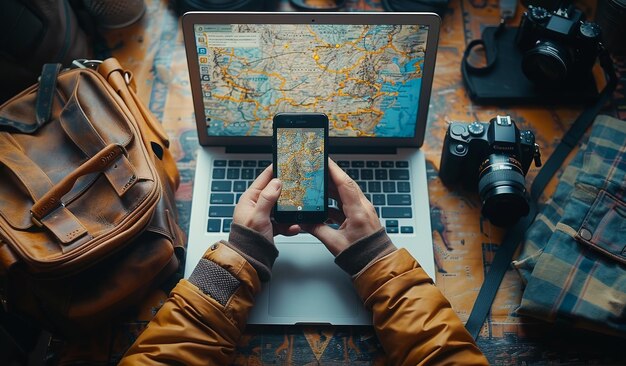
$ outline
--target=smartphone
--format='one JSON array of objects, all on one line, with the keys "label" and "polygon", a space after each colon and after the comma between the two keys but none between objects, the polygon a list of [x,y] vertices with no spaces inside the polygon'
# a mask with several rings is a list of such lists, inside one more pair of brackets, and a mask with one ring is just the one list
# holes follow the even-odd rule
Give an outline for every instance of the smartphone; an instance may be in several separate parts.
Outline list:
[{"label": "smartphone", "polygon": [[273,119],[273,156],[274,176],[282,181],[282,191],[274,209],[274,218],[276,222],[287,223],[313,223],[326,221],[328,213],[328,155],[327,148],[329,125],[327,116],[322,113],[277,113]]}]

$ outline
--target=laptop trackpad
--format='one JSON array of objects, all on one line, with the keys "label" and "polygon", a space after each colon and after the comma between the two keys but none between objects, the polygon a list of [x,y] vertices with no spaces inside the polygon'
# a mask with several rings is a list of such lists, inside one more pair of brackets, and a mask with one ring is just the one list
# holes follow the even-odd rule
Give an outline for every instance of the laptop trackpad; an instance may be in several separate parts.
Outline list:
[{"label": "laptop trackpad", "polygon": [[349,275],[340,269],[334,262],[334,256],[319,242],[315,244],[309,243],[277,244],[280,253],[273,267],[269,290],[269,312],[271,316],[301,318],[303,322],[315,322],[323,319],[354,318],[363,306],[351,282]]}]

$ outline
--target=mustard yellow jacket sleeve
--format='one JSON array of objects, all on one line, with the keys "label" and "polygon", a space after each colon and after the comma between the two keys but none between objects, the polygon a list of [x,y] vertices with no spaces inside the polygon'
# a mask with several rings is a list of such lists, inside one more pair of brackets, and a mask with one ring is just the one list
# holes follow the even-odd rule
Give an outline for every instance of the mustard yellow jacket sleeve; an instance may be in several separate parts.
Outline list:
[{"label": "mustard yellow jacket sleeve", "polygon": [[[391,365],[488,365],[486,360],[444,297],[407,251],[400,249],[371,264],[355,277],[354,283],[359,294],[373,313],[373,324]],[[170,297],[125,355],[119,365],[148,365],[171,364],[198,365],[229,365],[234,359],[236,345],[245,326],[247,317],[261,284],[254,268],[241,256],[223,243],[216,243],[203,256],[225,269],[240,281],[240,285],[223,306],[188,281],[182,280],[171,293]]]},{"label": "mustard yellow jacket sleeve", "polygon": [[246,324],[247,315],[253,304],[255,295],[262,286],[254,268],[237,252],[221,242],[213,245],[206,251],[203,257],[218,264],[240,281],[240,285],[228,300],[224,306],[203,292],[197,287],[186,280],[181,280],[172,291],[168,299],[121,360],[120,365],[171,365],[175,364],[186,365],[229,365],[234,358],[236,345]]},{"label": "mustard yellow jacket sleeve", "polygon": [[488,362],[443,295],[433,284],[432,280],[405,249],[399,249],[369,265],[356,275],[354,282],[359,295],[373,315],[373,325],[387,357],[387,365],[488,365]]}]

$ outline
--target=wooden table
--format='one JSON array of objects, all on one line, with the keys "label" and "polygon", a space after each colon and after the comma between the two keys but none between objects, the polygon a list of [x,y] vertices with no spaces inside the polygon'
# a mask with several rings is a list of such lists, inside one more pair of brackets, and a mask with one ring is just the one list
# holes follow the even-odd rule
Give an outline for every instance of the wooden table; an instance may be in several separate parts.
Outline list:
[{"label": "wooden table", "polygon": [[[499,20],[498,2],[493,0],[451,0],[442,27],[424,150],[427,160],[432,229],[437,270],[436,282],[463,321],[467,320],[487,270],[505,231],[480,218],[480,202],[476,193],[453,191],[443,186],[437,175],[444,135],[449,121],[486,121],[498,114],[510,114],[521,129],[531,129],[535,134],[545,160],[581,109],[576,106],[478,106],[469,100],[461,79],[460,60],[466,45],[472,39],[479,38],[483,27],[497,24]],[[189,83],[179,18],[167,0],[146,0],[147,12],[139,22],[125,29],[101,32],[102,38],[95,43],[96,57],[101,58],[113,55],[134,72],[140,96],[165,127],[172,140],[172,151],[178,162],[182,180],[176,196],[182,227],[188,230],[195,162],[194,153],[198,147]],[[478,344],[492,364],[626,364],[626,356],[620,356],[623,340],[575,332],[563,333],[546,324],[516,315],[523,288],[518,274],[511,269],[505,276],[488,320],[483,328]],[[384,365],[384,353],[371,327],[249,326],[239,344],[235,365],[289,364],[294,365]],[[69,342],[54,339],[49,350],[51,362],[79,360],[115,364],[156,312],[167,296],[163,291],[155,291],[141,306],[128,312],[116,323],[92,336]],[[626,102],[623,79],[606,113],[626,119]],[[383,11],[378,0],[348,0],[345,11]],[[294,10],[286,0],[279,0],[276,10],[287,11]],[[517,26],[523,9],[520,5],[512,25]],[[618,68],[625,74],[626,61],[616,59]],[[594,7],[578,4],[588,14],[593,14]],[[538,169],[531,168],[526,182],[531,181]],[[554,181],[547,192],[555,187]]]}]

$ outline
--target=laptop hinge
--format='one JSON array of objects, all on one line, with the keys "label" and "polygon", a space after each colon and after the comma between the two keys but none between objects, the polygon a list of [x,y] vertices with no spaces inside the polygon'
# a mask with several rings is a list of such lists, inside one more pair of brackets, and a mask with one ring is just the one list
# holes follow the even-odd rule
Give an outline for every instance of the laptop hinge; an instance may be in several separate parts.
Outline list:
[{"label": "laptop hinge", "polygon": [[266,154],[272,154],[272,148],[270,144],[269,146],[263,145],[255,145],[251,146],[250,145],[246,146],[230,146],[225,149],[226,153],[243,154],[257,153]]},{"label": "laptop hinge", "polygon": [[[362,147],[348,146],[329,146],[329,154],[397,154],[397,148],[393,147],[374,147],[370,146],[361,148]],[[226,153],[243,154],[258,153],[267,154],[271,154],[272,150],[271,146],[261,145],[257,145],[255,146],[232,146],[226,147]]]},{"label": "laptop hinge", "polygon": [[348,146],[330,146],[328,151],[332,154],[375,154],[373,155],[382,154],[397,154],[397,148],[393,147],[374,147],[370,146],[361,148],[362,147]]}]

